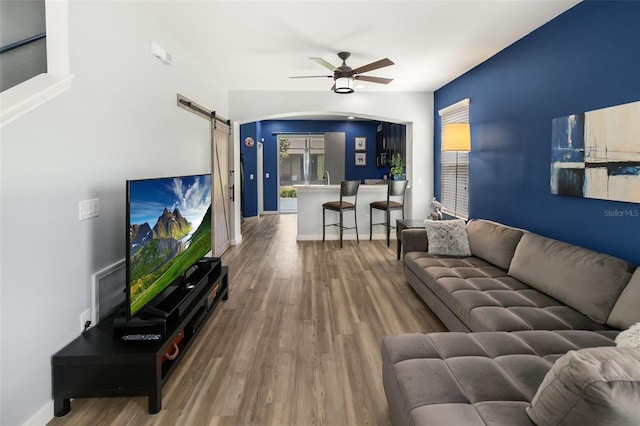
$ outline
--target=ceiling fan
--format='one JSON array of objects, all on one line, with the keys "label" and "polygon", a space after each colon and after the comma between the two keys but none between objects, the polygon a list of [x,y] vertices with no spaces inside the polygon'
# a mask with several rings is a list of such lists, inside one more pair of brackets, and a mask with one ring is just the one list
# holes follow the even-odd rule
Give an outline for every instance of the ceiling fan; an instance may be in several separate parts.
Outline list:
[{"label": "ceiling fan", "polygon": [[289,78],[334,78],[334,84],[331,89],[337,93],[350,93],[354,92],[354,80],[359,80],[382,84],[387,84],[394,79],[360,75],[367,72],[395,64],[390,59],[385,58],[357,68],[353,69],[346,64],[346,60],[350,57],[351,52],[340,52],[336,55],[342,60],[342,65],[338,67],[333,66],[333,65],[321,58],[313,57],[309,58],[319,64],[332,71],[333,75],[296,76]]}]

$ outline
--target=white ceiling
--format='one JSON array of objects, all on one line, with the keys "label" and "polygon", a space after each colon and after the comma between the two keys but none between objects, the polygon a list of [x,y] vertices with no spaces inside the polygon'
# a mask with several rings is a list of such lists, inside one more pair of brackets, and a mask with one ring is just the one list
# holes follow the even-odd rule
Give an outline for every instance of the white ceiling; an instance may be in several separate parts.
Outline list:
[{"label": "white ceiling", "polygon": [[368,83],[358,91],[434,91],[472,68],[576,4],[580,0],[516,0],[486,1],[482,0],[454,1],[417,0],[411,1],[303,1],[277,1],[157,0],[139,2],[140,7],[163,27],[225,87],[231,90],[264,90],[297,91],[329,90],[333,82],[329,79],[288,79],[291,75],[327,75],[332,73],[308,58],[321,57],[336,66],[341,64],[336,52],[343,50],[350,51],[352,55],[347,64],[355,68],[388,56],[396,65],[364,74],[395,79],[387,85]]}]

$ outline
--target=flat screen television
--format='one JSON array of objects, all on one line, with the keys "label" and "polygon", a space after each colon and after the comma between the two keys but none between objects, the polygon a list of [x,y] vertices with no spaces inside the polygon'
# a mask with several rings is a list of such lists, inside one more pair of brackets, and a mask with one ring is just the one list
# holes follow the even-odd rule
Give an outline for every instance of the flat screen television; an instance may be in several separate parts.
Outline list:
[{"label": "flat screen television", "polygon": [[127,204],[126,295],[125,308],[127,319],[130,319],[151,303],[168,287],[183,278],[196,263],[211,250],[211,192],[212,182],[210,174],[137,180],[127,180]]}]

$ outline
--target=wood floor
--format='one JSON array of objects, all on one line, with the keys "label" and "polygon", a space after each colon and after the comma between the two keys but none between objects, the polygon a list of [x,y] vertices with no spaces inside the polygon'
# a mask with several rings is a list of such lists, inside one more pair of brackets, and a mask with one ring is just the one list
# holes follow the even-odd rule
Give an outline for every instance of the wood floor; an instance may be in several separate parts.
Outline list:
[{"label": "wood floor", "polygon": [[230,294],[203,326],[197,340],[164,387],[162,411],[154,416],[147,413],[147,398],[105,398],[72,400],[70,414],[52,420],[49,425],[291,425],[389,425],[389,420],[381,376],[380,342],[384,335],[408,332],[443,331],[444,327],[406,283],[401,264],[395,257],[395,241],[387,248],[384,241],[345,241],[341,250],[337,241],[319,242],[296,242],[296,215],[274,215],[244,221],[242,244],[230,248],[221,259],[230,269]]}]

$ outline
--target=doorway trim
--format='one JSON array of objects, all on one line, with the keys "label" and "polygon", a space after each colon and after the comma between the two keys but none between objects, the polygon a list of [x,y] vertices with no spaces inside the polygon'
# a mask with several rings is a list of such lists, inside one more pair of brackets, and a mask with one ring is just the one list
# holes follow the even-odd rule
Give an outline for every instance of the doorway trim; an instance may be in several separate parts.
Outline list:
[{"label": "doorway trim", "polygon": [[[414,120],[404,120],[385,115],[381,115],[343,110],[330,112],[324,111],[293,111],[284,113],[264,114],[260,114],[239,120],[232,121],[233,129],[233,151],[235,162],[233,166],[239,168],[240,142],[240,127],[244,124],[274,119],[305,119],[311,116],[315,117],[326,116],[334,116],[338,115],[346,117],[351,116],[357,116],[364,119],[376,121],[384,121],[392,123],[403,124],[407,126],[407,175],[411,177],[412,173],[414,126]],[[232,218],[233,222],[232,227],[232,245],[240,244],[242,239],[240,209],[239,204],[233,203],[232,206],[233,211]],[[410,212],[412,208],[412,194],[408,194],[406,202],[407,206]],[[237,182],[236,188],[239,188],[239,181],[240,177],[236,174],[235,178]]]},{"label": "doorway trim", "polygon": [[263,189],[264,185],[263,178],[263,165],[264,147],[262,141],[257,141],[257,164],[256,171],[258,203],[258,217],[264,214],[264,193]]}]

